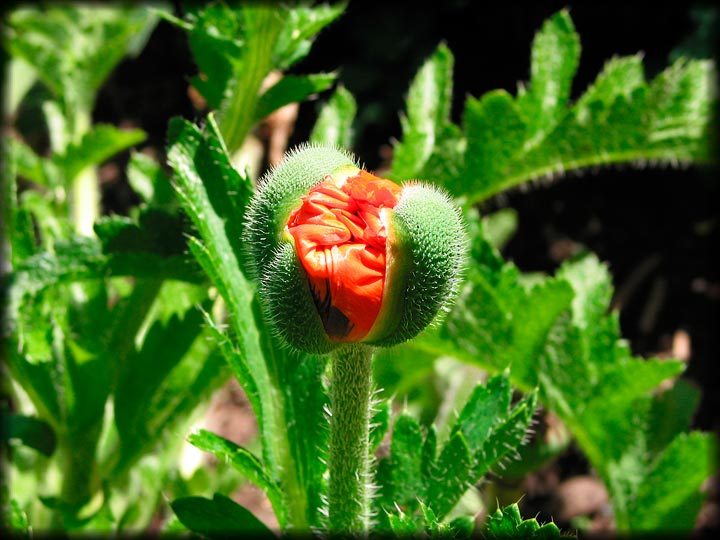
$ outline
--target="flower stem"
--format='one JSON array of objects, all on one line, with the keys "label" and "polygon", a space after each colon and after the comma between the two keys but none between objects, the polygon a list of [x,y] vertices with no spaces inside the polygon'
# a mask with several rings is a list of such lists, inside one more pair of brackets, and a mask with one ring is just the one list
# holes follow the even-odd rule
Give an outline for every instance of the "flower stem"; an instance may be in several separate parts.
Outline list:
[{"label": "flower stem", "polygon": [[369,517],[368,513],[369,434],[372,349],[365,345],[351,344],[338,349],[332,356],[331,397],[331,430],[329,456],[329,526],[332,533],[353,533],[363,537],[367,533]]}]

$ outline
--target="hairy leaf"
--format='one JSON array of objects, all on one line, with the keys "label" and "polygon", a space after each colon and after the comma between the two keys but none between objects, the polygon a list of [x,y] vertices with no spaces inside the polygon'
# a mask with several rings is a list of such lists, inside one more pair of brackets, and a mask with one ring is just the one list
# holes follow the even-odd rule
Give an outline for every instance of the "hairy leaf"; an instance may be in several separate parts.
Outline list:
[{"label": "hairy leaf", "polygon": [[[491,539],[523,539],[542,540],[556,539],[561,537],[560,530],[553,522],[549,522],[542,525],[534,518],[525,520],[522,519],[517,503],[514,503],[504,508],[498,508],[494,513],[489,516],[486,533],[487,537]],[[568,536],[562,535],[565,539]]]},{"label": "hairy leaf", "polygon": [[401,117],[403,140],[395,144],[392,174],[393,178],[404,179],[416,178],[430,158],[443,130],[449,121],[452,93],[452,72],[454,59],[446,45],[441,44],[419,70],[412,83],[407,97],[408,107],[407,116]]},{"label": "hairy leaf", "polygon": [[[403,119],[403,139],[397,144],[392,170],[398,176],[430,178],[444,183],[451,192],[469,204],[479,202],[511,188],[541,178],[551,178],[578,169],[618,163],[666,163],[672,165],[707,161],[709,157],[709,128],[712,108],[714,67],[711,61],[678,59],[651,81],[645,81],[640,55],[609,60],[594,83],[573,104],[570,100],[571,84],[578,65],[580,43],[567,9],[562,10],[549,19],[535,37],[532,48],[531,76],[528,88],[520,86],[516,98],[503,90],[492,91],[478,98],[470,97],[466,102],[461,131],[444,117],[439,124],[431,104],[451,89],[450,74],[443,75],[444,85],[432,84],[433,75],[443,66],[451,68],[451,56],[443,63],[436,56],[427,62],[411,86],[407,102],[407,119]],[[419,99],[426,87],[431,100]]]}]

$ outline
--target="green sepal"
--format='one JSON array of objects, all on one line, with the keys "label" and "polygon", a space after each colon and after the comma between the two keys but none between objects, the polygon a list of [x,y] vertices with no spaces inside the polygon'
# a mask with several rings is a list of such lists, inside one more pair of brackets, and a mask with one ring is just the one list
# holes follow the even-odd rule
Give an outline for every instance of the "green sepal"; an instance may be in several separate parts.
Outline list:
[{"label": "green sepal", "polygon": [[316,354],[326,353],[342,344],[331,342],[327,336],[310,291],[307,276],[297,255],[292,241],[285,241],[280,244],[270,262],[264,267],[260,280],[259,292],[265,316],[272,328],[283,341],[300,350]]},{"label": "green sepal", "polygon": [[462,270],[465,265],[467,250],[467,237],[460,213],[445,193],[432,186],[418,183],[404,184],[400,200],[392,211],[388,256],[389,262],[382,307],[375,324],[364,341],[375,346],[391,346],[413,338],[444,313],[456,297]]},{"label": "green sepal", "polygon": [[250,251],[250,265],[256,277],[261,280],[266,273],[267,266],[275,256],[283,237],[284,228],[292,211],[299,206],[301,196],[306,195],[311,188],[323,181],[325,176],[345,167],[358,168],[352,155],[339,149],[316,145],[303,145],[292,151],[287,153],[283,161],[260,180],[258,190],[249,205],[245,230],[245,239]]}]

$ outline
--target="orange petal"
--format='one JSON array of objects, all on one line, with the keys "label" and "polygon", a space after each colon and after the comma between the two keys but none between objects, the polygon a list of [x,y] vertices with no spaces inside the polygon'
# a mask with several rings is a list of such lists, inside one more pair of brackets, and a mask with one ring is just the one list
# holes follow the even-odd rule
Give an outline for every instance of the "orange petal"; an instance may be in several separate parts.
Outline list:
[{"label": "orange petal", "polygon": [[298,208],[292,212],[287,224],[288,230],[295,240],[297,252],[307,274],[314,299],[326,331],[331,339],[338,341],[359,341],[369,332],[381,308],[386,272],[386,250],[387,232],[380,216],[381,208],[393,208],[397,203],[401,189],[397,184],[360,170],[357,175],[349,178],[339,187],[330,176],[311,190]]}]

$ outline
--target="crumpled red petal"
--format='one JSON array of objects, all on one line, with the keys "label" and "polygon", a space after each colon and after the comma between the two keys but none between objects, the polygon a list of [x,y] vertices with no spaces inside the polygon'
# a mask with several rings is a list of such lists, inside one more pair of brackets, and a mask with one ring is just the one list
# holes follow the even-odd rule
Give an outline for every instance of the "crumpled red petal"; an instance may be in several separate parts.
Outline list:
[{"label": "crumpled red petal", "polygon": [[296,249],[308,277],[314,300],[328,336],[335,341],[350,342],[362,340],[370,330],[380,311],[386,276],[386,252],[387,232],[381,217],[381,209],[394,207],[398,203],[401,187],[391,181],[377,177],[365,171],[359,171],[357,175],[349,178],[339,186],[329,174],[303,198],[300,207],[291,213],[287,226],[295,241]]}]

